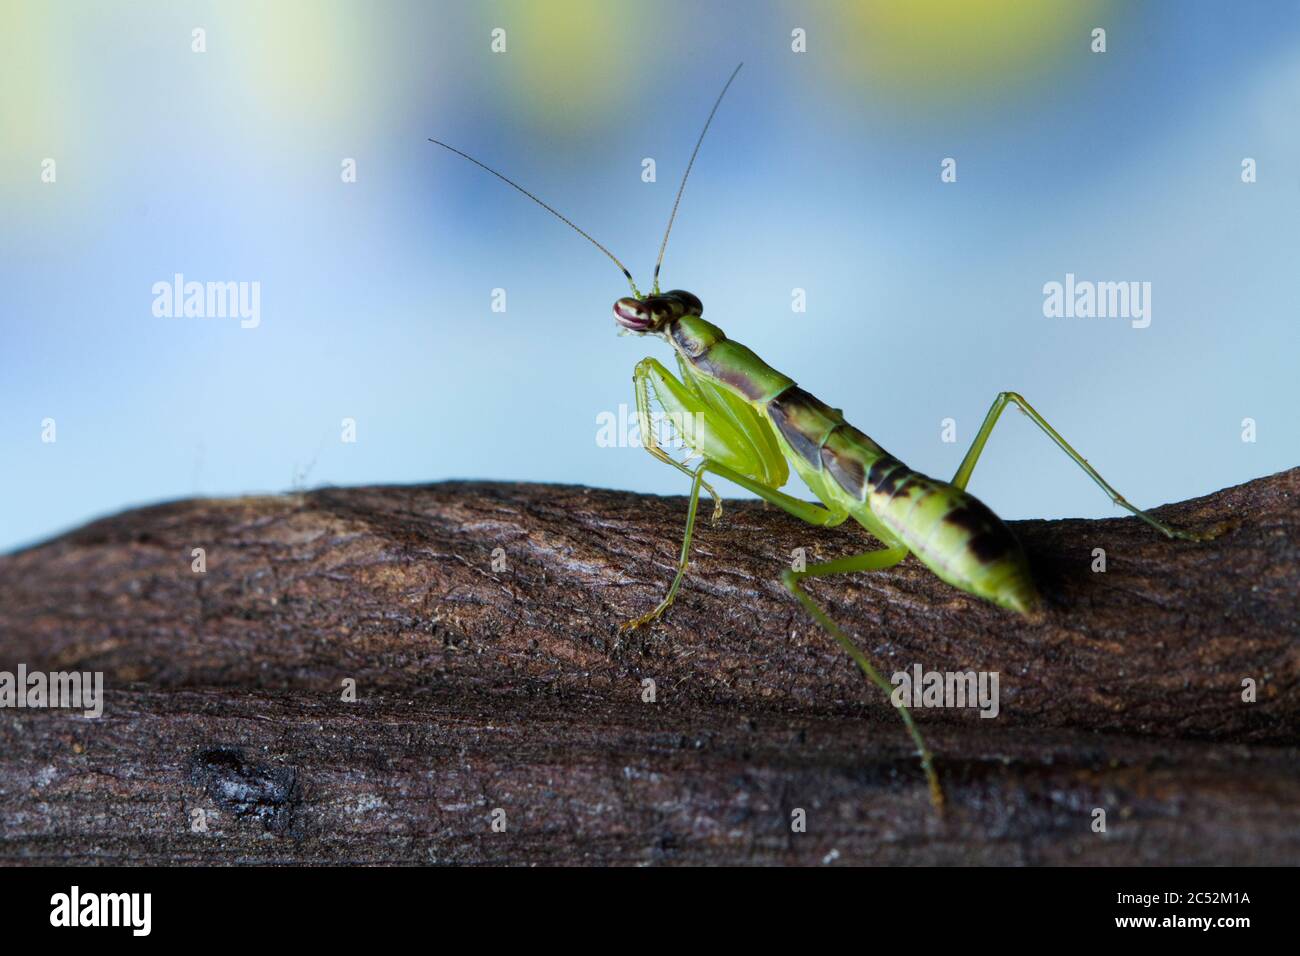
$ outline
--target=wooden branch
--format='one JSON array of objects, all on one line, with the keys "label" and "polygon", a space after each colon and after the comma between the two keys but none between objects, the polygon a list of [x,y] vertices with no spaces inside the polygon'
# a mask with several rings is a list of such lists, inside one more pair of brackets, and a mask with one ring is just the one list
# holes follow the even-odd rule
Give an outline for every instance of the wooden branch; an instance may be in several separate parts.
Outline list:
[{"label": "wooden branch", "polygon": [[[1026,621],[948,588],[912,559],[892,571],[819,582],[811,588],[883,670],[998,671],[1001,712],[989,721],[972,709],[922,709],[917,718],[933,749],[952,807],[938,819],[899,717],[778,584],[796,546],[818,561],[874,545],[863,532],[814,530],[758,502],[729,503],[724,523],[698,531],[690,576],[664,622],[620,640],[616,624],[653,606],[669,583],[685,501],[571,487],[477,483],[335,489],[290,496],[180,502],[123,513],[0,561],[0,670],[104,671],[105,716],[91,721],[64,710],[0,710],[0,862],[874,862],[1300,863],[1300,641],[1300,468],[1156,511],[1181,527],[1222,529],[1210,543],[1169,542],[1134,519],[1015,522],[1049,606],[1041,621]],[[793,810],[807,811],[807,833],[791,832]],[[1107,810],[1107,832],[1092,832],[1093,809]],[[191,832],[195,809],[207,811],[208,832]],[[356,680],[356,703],[341,701],[344,678]],[[192,571],[194,548],[204,548],[206,572]],[[493,809],[505,811],[506,832],[492,831]],[[1257,701],[1242,701],[1244,679],[1255,681]],[[1094,572],[1094,548],[1105,549],[1106,572]],[[643,680],[655,681],[655,703],[643,702]]]}]

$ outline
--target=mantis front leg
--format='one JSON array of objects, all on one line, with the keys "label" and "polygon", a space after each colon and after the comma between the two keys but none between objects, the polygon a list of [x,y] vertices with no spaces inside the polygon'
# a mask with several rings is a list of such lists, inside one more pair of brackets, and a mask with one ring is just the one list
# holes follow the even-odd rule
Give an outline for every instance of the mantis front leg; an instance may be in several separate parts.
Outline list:
[{"label": "mantis front leg", "polygon": [[[670,408],[675,408],[677,414],[694,415],[705,406],[689,394],[684,385],[673,377],[664,366],[653,358],[647,357],[635,367],[633,377],[640,440],[643,448],[655,458],[696,479],[699,475],[672,457],[660,447],[650,404],[650,394],[652,387],[671,416],[674,412]],[[705,481],[700,484],[713,497],[714,509],[711,522],[716,524],[723,512],[721,499],[715,489]],[[693,516],[695,504],[694,498],[690,509]],[[689,541],[690,525],[686,534]]]},{"label": "mantis front leg", "polygon": [[[634,377],[642,442],[651,455],[692,476],[692,484],[685,531],[674,578],[666,595],[655,609],[621,625],[620,631],[629,631],[658,619],[673,603],[687,568],[701,488],[715,497],[715,520],[722,510],[716,491],[702,478],[707,471],[739,484],[805,521],[818,526],[832,526],[843,521],[847,515],[802,501],[764,484],[753,476],[766,473],[758,450],[723,415],[671,374],[663,365],[652,358],[646,358],[635,368]],[[672,422],[691,424],[677,429],[691,449],[704,456],[704,461],[692,470],[669,456],[657,443],[651,418],[650,394],[652,390]]]},{"label": "mantis front leg", "polygon": [[641,616],[623,623],[620,627],[620,632],[628,632],[657,619],[672,605],[688,565],[689,552],[696,518],[700,489],[704,486],[703,477],[706,466],[702,465],[693,472],[693,480],[689,500],[686,526],[675,576],[666,595],[655,609]]}]

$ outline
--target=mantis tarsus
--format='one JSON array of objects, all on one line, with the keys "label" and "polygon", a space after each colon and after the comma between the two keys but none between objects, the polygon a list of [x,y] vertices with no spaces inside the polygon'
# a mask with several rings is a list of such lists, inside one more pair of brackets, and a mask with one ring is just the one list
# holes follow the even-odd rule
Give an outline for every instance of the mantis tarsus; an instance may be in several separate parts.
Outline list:
[{"label": "mantis tarsus", "polygon": [[[703,305],[697,296],[682,290],[660,292],[659,275],[669,235],[688,176],[716,111],[740,69],[737,65],[713,105],[682,177],[655,265],[651,295],[642,296],[626,266],[603,245],[528,190],[473,157],[439,140],[429,140],[475,163],[542,206],[596,246],[621,269],[633,293],[614,302],[616,324],[628,332],[661,337],[674,349],[679,377],[651,356],[636,364],[633,379],[642,442],[648,453],[692,478],[686,525],[675,575],[664,599],[652,610],[620,626],[623,631],[654,622],[672,605],[686,572],[701,490],[713,497],[715,523],[722,514],[721,498],[704,477],[707,473],[727,479],[813,526],[834,527],[851,517],[883,544],[883,548],[783,572],[782,584],[833,637],[872,683],[889,695],[895,689],[801,585],[804,579],[891,568],[911,553],[947,584],[1017,613],[1031,616],[1041,604],[1025,554],[1006,524],[965,489],[994,426],[1007,405],[1016,405],[1118,504],[1170,538],[1198,540],[1202,537],[1175,529],[1128,503],[1019,393],[999,393],[951,482],[936,480],[906,466],[845,420],[841,410],[829,407],[702,317]],[[674,420],[694,423],[680,435],[693,455],[679,462],[657,442],[651,418],[653,400]],[[918,750],[934,806],[942,808],[943,798],[932,756],[906,707],[899,712]],[[822,504],[812,504],[782,491],[792,466]]]}]

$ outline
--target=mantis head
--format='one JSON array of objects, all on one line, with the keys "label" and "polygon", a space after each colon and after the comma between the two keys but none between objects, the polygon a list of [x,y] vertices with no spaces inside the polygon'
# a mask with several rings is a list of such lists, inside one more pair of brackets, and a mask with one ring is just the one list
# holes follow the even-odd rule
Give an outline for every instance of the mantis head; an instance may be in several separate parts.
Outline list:
[{"label": "mantis head", "polygon": [[617,300],[613,307],[616,322],[623,328],[636,333],[651,333],[659,331],[666,323],[679,319],[685,315],[702,315],[702,302],[696,295],[683,290],[672,290],[665,293],[651,295],[644,298],[624,297]]}]

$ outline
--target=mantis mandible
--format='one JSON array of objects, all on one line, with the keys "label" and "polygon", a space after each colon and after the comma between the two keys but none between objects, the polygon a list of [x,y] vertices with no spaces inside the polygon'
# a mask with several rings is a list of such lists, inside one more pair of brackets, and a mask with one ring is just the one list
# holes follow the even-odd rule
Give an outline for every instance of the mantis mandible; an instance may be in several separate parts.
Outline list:
[{"label": "mantis mandible", "polygon": [[[852,640],[801,586],[805,579],[889,569],[911,554],[947,584],[1021,615],[1032,615],[1041,604],[1024,551],[1006,524],[965,489],[987,441],[1006,406],[1015,405],[1119,505],[1170,538],[1200,541],[1203,536],[1177,530],[1131,505],[1019,394],[1009,391],[998,394],[951,481],[935,480],[905,465],[831,408],[704,319],[700,298],[684,290],[660,291],[659,276],[669,235],[693,164],[709,126],[743,63],[735,68],[713,105],[682,177],[656,261],[651,294],[642,297],[629,270],[610,250],[534,194],[477,159],[439,140],[429,140],[476,164],[536,202],[592,243],[621,269],[633,293],[613,304],[614,320],[625,332],[661,338],[674,350],[678,377],[652,356],[636,364],[633,381],[642,444],[651,455],[691,478],[686,524],[674,579],[657,607],[621,626],[624,632],[654,622],[673,604],[686,572],[701,490],[714,500],[713,523],[722,517],[721,498],[704,477],[709,474],[728,480],[813,526],[831,528],[851,518],[883,544],[881,548],[783,573],[781,582],[887,697],[895,690]],[[683,462],[671,456],[657,440],[652,421],[652,399],[664,409],[670,421],[693,423],[679,433],[692,454]],[[897,708],[917,749],[934,806],[941,809],[944,800],[931,753],[906,706]],[[782,491],[792,467],[821,503],[816,505]]]}]

